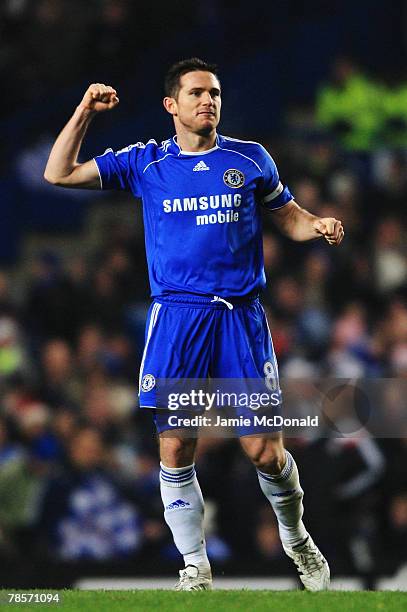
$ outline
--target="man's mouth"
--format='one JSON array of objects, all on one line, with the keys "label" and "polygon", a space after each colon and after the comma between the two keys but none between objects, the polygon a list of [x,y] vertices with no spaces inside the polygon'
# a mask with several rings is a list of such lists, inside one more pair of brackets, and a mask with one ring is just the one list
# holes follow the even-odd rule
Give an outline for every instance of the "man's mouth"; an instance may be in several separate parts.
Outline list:
[{"label": "man's mouth", "polygon": [[215,113],[212,111],[202,111],[198,113],[198,115],[202,115],[215,116]]}]

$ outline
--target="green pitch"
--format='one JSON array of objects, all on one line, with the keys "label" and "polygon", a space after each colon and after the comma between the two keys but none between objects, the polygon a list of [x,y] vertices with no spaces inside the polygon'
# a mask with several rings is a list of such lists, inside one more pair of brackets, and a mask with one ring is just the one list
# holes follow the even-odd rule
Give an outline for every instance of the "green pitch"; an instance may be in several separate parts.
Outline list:
[{"label": "green pitch", "polygon": [[[372,611],[390,612],[407,610],[407,592],[333,592],[311,593],[300,591],[283,592],[279,591],[253,591],[243,590],[182,593],[158,590],[118,591],[94,591],[62,590],[58,592],[62,600],[60,604],[18,604],[8,605],[4,603],[10,591],[2,590],[0,594],[1,601],[0,612],[4,610],[43,610],[92,612],[107,611],[112,612],[116,611],[149,612],[154,609],[163,612],[179,612],[185,610],[193,612],[215,612],[247,610],[259,612],[270,610],[279,611],[283,610],[315,612]],[[22,591],[11,591],[15,593],[22,593]],[[36,593],[46,591],[30,591]]]}]

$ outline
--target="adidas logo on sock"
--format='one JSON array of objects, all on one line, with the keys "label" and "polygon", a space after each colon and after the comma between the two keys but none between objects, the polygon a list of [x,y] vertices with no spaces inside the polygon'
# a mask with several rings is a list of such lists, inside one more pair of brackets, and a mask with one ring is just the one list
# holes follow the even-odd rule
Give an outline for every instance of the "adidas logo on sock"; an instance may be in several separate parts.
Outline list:
[{"label": "adidas logo on sock", "polygon": [[185,501],[181,499],[179,499],[164,507],[166,510],[170,510],[178,508],[190,506],[190,503]]},{"label": "adidas logo on sock", "polygon": [[276,493],[275,493],[270,494],[274,497],[286,497],[298,492],[298,490],[296,489],[290,489],[292,490],[288,490]]},{"label": "adidas logo on sock", "polygon": [[198,162],[193,169],[194,173],[196,171],[201,171],[210,170],[210,168],[205,164],[206,163],[202,160]]}]

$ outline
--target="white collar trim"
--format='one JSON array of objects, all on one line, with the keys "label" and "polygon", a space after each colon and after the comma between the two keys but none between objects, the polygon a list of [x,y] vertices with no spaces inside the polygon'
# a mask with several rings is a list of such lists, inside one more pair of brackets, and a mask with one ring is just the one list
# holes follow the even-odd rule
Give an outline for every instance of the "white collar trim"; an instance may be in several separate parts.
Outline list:
[{"label": "white collar trim", "polygon": [[215,146],[208,150],[192,152],[188,151],[181,150],[181,149],[177,141],[177,136],[174,136],[173,139],[174,142],[179,149],[179,154],[177,155],[195,156],[199,156],[208,154],[220,148],[218,144],[218,134],[216,137],[216,142]]}]

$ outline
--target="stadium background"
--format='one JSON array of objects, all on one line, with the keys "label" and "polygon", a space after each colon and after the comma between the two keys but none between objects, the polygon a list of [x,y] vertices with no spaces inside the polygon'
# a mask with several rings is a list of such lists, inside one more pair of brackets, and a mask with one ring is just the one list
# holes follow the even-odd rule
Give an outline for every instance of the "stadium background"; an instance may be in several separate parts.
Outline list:
[{"label": "stadium background", "polygon": [[[406,233],[404,209],[406,196],[407,96],[406,79],[407,12],[405,1],[260,2],[217,1],[142,4],[124,0],[3,0],[0,10],[0,67],[3,85],[1,110],[0,229],[0,582],[5,586],[64,586],[83,576],[174,575],[181,564],[163,520],[159,494],[156,446],[149,416],[135,411],[138,368],[143,345],[144,323],[149,301],[140,208],[128,195],[62,191],[45,184],[42,175],[50,146],[90,82],[106,82],[118,88],[121,106],[94,121],[83,148],[82,159],[147,138],[165,139],[173,129],[161,106],[163,75],[171,62],[194,54],[219,64],[223,90],[222,134],[262,141],[276,158],[281,174],[299,202],[314,213],[342,219],[347,235],[337,251],[320,243],[297,245],[281,239],[265,214],[265,256],[269,284],[264,296],[282,377],[338,376],[343,377],[405,378],[407,374]],[[334,576],[358,577],[362,586],[376,587],[378,576],[395,576],[407,562],[407,429],[401,420],[398,439],[320,437],[287,441],[297,459],[306,496],[306,524],[330,562]],[[203,440],[197,458],[200,482],[207,501],[208,547],[217,575],[295,576],[281,548],[272,511],[260,492],[253,469],[242,456],[234,440]]]}]

